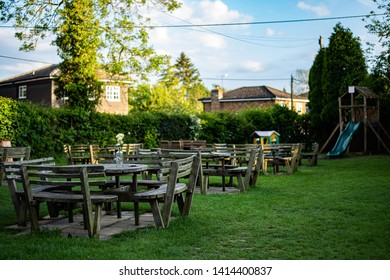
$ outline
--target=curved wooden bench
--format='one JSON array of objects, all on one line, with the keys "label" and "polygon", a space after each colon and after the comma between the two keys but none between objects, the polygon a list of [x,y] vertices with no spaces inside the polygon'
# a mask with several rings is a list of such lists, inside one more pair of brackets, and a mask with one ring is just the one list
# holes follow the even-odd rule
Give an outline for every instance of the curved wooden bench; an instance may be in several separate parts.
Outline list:
[{"label": "curved wooden bench", "polygon": [[[100,179],[105,176],[104,170],[104,166],[100,165],[94,165],[84,166],[80,165],[64,166],[42,166],[22,165],[20,169],[21,180],[23,185],[31,222],[31,227],[32,231],[39,231],[39,214],[37,205],[43,201],[55,203],[67,203],[72,206],[82,202],[84,214],[84,224],[87,228],[89,237],[99,236],[101,224],[100,223],[103,204],[115,202],[118,198],[114,195],[96,194],[91,194],[90,189],[91,185],[101,186],[105,184],[105,180]],[[63,188],[81,187],[81,194],[68,191],[56,191],[58,190],[32,192],[34,186],[47,186]],[[95,206],[95,212],[93,216],[92,204]]]},{"label": "curved wooden bench", "polygon": [[[147,202],[150,204],[156,227],[168,227],[173,203],[176,198],[180,213],[184,216],[188,216],[191,208],[192,202],[193,194],[197,181],[201,164],[199,157],[193,155],[189,157],[175,160],[169,163],[167,178],[168,178],[167,183],[154,190],[150,190],[148,191],[135,193],[134,196],[139,202]],[[177,180],[189,176],[189,180],[188,184],[178,183]],[[163,211],[160,210],[159,202],[164,202]],[[183,194],[185,194],[185,198],[184,200]]]}]

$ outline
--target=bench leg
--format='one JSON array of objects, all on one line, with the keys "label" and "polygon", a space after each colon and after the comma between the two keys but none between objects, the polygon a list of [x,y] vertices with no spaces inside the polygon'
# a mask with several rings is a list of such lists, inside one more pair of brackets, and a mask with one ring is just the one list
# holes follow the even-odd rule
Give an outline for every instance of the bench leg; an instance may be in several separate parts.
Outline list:
[{"label": "bench leg", "polygon": [[122,217],[121,214],[121,202],[118,198],[117,205],[117,218],[121,218]]},{"label": "bench leg", "polygon": [[51,202],[47,202],[46,204],[48,209],[49,215],[51,217],[58,217],[59,215],[58,207],[54,204],[56,203]]},{"label": "bench leg", "polygon": [[185,197],[185,201],[183,207],[182,213],[180,213],[184,216],[188,216],[191,208],[193,193],[191,192],[187,192]]},{"label": "bench leg", "polygon": [[39,232],[40,231],[39,224],[39,208],[38,210],[39,204],[36,202],[32,202],[30,205],[30,214],[31,226],[31,230],[35,232]]},{"label": "bench leg", "polygon": [[154,199],[150,201],[150,204],[152,212],[156,227],[164,227],[164,224],[161,212],[159,206],[158,200],[156,199]]},{"label": "bench leg", "polygon": [[179,210],[180,213],[183,214],[184,202],[183,196],[182,193],[180,193],[176,195],[176,199]]},{"label": "bench leg", "polygon": [[27,205],[25,200],[23,199],[20,203],[17,212],[17,222],[18,226],[26,226],[27,222]]},{"label": "bench leg", "polygon": [[240,173],[236,175],[239,186],[240,192],[245,192],[246,188],[246,186],[244,184],[243,178],[241,174]]},{"label": "bench leg", "polygon": [[92,233],[92,237],[99,237],[101,228],[101,222],[102,208],[102,204],[98,203],[100,204],[96,204],[95,211],[94,221],[93,226]]},{"label": "bench leg", "polygon": [[203,185],[204,191],[203,189],[203,194],[207,194],[207,192],[209,185],[209,177],[208,175],[204,175],[203,178],[204,180]]}]

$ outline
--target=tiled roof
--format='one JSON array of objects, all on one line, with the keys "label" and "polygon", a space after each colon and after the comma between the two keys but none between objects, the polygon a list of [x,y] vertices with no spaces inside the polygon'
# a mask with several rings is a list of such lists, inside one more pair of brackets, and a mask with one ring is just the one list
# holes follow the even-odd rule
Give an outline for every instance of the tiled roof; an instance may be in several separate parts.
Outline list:
[{"label": "tiled roof", "polygon": [[[50,78],[56,76],[60,73],[59,66],[58,64],[55,64],[41,68],[9,78],[0,81],[0,85],[2,84],[6,84],[33,80],[45,78]],[[129,81],[125,80],[126,79],[122,77],[106,75],[104,71],[102,70],[98,70],[98,76],[100,79],[113,80],[120,81],[124,83],[129,83]]]},{"label": "tiled roof", "polygon": [[[234,99],[238,98],[242,99],[257,98],[265,98],[263,99],[270,98],[274,99],[277,98],[291,98],[291,94],[283,91],[278,90],[274,88],[267,86],[254,86],[252,87],[243,87],[233,90],[226,92],[223,94],[223,98],[220,100],[229,99]],[[294,99],[307,99],[307,95],[294,95]]]},{"label": "tiled roof", "polygon": [[0,83],[8,83],[19,82],[29,80],[39,79],[44,78],[48,78],[52,76],[56,73],[56,71],[58,68],[58,64],[55,64],[48,66],[35,70],[25,73],[9,78],[0,81]]}]

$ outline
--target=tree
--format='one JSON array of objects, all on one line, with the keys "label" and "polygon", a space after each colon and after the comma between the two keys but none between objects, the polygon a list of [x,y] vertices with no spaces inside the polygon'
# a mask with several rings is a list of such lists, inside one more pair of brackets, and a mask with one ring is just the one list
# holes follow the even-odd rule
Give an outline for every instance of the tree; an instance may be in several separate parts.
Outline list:
[{"label": "tree", "polygon": [[195,67],[188,57],[186,56],[184,52],[181,52],[180,56],[178,57],[174,66],[175,78],[176,76],[179,80],[183,89],[187,89],[196,84],[200,82],[201,82],[199,72]]},{"label": "tree", "polygon": [[202,106],[198,100],[198,99],[209,95],[209,92],[203,84],[198,70],[183,51],[176,60],[175,64],[173,65],[168,64],[160,79],[160,83],[164,83],[171,95],[180,106],[180,110],[189,113],[194,113],[202,111]]},{"label": "tree", "polygon": [[309,90],[309,70],[302,69],[298,69],[293,76],[294,80],[294,86],[295,84],[294,90],[294,94],[300,94],[307,93]]},{"label": "tree", "polygon": [[148,18],[143,16],[144,12],[143,7],[151,3],[161,10],[171,11],[179,7],[178,0],[158,0],[150,1],[118,0],[114,1],[102,0],[66,0],[34,1],[26,0],[0,1],[0,21],[5,22],[11,22],[18,30],[16,36],[22,41],[21,50],[30,51],[35,50],[38,40],[52,34],[57,38],[52,43],[57,46],[59,54],[64,60],[60,66],[61,74],[65,76],[59,79],[59,96],[68,95],[72,92],[77,92],[70,99],[70,104],[85,107],[86,100],[96,104],[98,100],[96,97],[100,92],[96,74],[100,62],[106,71],[114,76],[121,75],[134,80],[145,79],[150,71],[156,70],[165,61],[165,57],[156,55],[152,47],[148,46],[148,34],[146,25]]},{"label": "tree", "polygon": [[[389,23],[390,21],[390,2],[387,0],[373,0],[377,5],[379,10],[384,10],[384,16],[381,18],[373,17],[369,17],[365,20],[369,22],[366,27],[370,33],[375,34],[379,37],[379,43],[381,47],[382,51],[374,58],[374,67],[375,71],[379,72],[384,74],[387,81],[387,91],[389,91],[390,89],[390,27]],[[371,12],[372,14],[375,12]]]},{"label": "tree", "polygon": [[[390,2],[386,0],[372,0],[376,3],[379,10],[384,10],[384,15],[382,18],[374,17],[368,17],[366,20],[367,24],[366,27],[370,33],[377,35],[379,38],[379,44],[382,50],[379,54],[375,56],[370,52],[373,65],[368,81],[368,85],[374,92],[378,94],[380,98],[381,114],[381,119],[390,120],[390,24],[389,26],[390,18]],[[385,127],[387,124],[387,129],[390,129],[390,125],[389,122],[384,122]],[[373,50],[374,45],[371,44],[369,52]]]},{"label": "tree", "polygon": [[322,79],[324,66],[325,52],[325,48],[320,48],[320,49],[316,56],[312,66],[309,72],[309,95],[308,97],[310,101],[309,104],[310,120],[313,125],[314,131],[320,131],[321,121],[320,117],[322,109],[324,106],[324,96],[322,84]]},{"label": "tree", "polygon": [[98,81],[97,74],[99,68],[98,59],[98,51],[101,47],[101,43],[99,38],[101,31],[99,28],[96,20],[90,20],[93,16],[92,0],[81,0],[66,3],[61,13],[62,21],[67,23],[59,27],[57,31],[57,37],[54,42],[58,47],[58,53],[62,60],[59,66],[61,73],[57,79],[56,95],[60,98],[67,98],[66,105],[72,108],[81,108],[88,111],[94,110],[100,99],[102,91],[101,83]]},{"label": "tree", "polygon": [[324,134],[321,136],[329,135],[338,122],[338,97],[347,90],[349,86],[355,85],[356,86],[360,85],[364,82],[367,75],[367,69],[359,38],[353,36],[352,32],[338,23],[334,28],[329,40],[329,46],[324,49],[324,53],[316,59],[310,71],[310,87],[310,91],[309,98],[311,102],[314,97],[314,102],[310,113],[314,116],[313,120],[317,121],[313,125],[317,128],[317,132]]}]

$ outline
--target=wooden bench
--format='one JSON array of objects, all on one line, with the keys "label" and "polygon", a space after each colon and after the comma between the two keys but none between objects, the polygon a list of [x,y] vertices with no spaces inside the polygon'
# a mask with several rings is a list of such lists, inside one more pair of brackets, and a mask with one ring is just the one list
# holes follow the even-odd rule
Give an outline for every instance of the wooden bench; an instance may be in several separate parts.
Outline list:
[{"label": "wooden bench", "polygon": [[75,145],[64,145],[64,151],[67,157],[67,159],[68,165],[85,164],[95,164],[96,162],[95,157],[96,159],[96,154],[99,150],[99,146],[97,145],[85,144],[79,144]]},{"label": "wooden bench", "polygon": [[176,149],[187,150],[198,149],[202,149],[206,147],[206,140],[169,140],[171,141],[165,140],[160,140],[159,143],[159,147],[162,149]]},{"label": "wooden bench", "polygon": [[279,164],[282,165],[286,166],[286,173],[290,175],[297,171],[299,165],[299,161],[302,147],[301,144],[294,144],[291,149],[291,155],[284,155],[278,156]]},{"label": "wooden bench", "polygon": [[4,163],[8,161],[12,161],[16,160],[18,161],[25,160],[29,160],[31,151],[31,147],[0,147],[0,187],[3,183],[4,175],[5,174],[4,169]]},{"label": "wooden bench", "polygon": [[244,166],[227,166],[224,170],[220,167],[214,165],[208,168],[204,168],[203,170],[204,184],[206,189],[209,184],[209,176],[223,176],[228,177],[237,178],[238,183],[240,192],[244,192],[251,186],[255,186],[257,182],[257,179],[261,169],[263,161],[263,151],[259,148],[257,149],[252,149],[247,160],[248,164]]},{"label": "wooden bench", "polygon": [[[39,210],[38,208],[39,202],[64,203],[71,205],[82,204],[84,213],[84,225],[88,231],[88,236],[91,237],[99,236],[101,225],[100,223],[103,204],[110,203],[117,201],[117,196],[113,195],[99,194],[91,194],[90,190],[90,186],[95,185],[99,186],[105,184],[105,180],[100,179],[105,176],[104,167],[100,165],[78,166],[59,166],[29,165],[22,165],[20,169],[21,180],[26,198],[28,210],[31,222],[31,227],[32,231],[40,231],[39,220]],[[60,190],[42,191],[34,192],[33,187],[47,187],[45,186],[64,188],[81,187],[81,193],[65,191]],[[93,204],[95,207],[95,212],[93,216]]]},{"label": "wooden bench", "polygon": [[[21,181],[20,180],[20,167],[23,165],[55,165],[54,158],[50,157],[45,158],[37,158],[39,159],[21,161],[5,162],[4,165],[6,177],[12,202],[14,206],[17,219],[18,226],[26,226],[27,211],[27,207],[24,193],[23,189],[18,188],[17,180]],[[59,206],[48,203],[48,210],[51,217],[58,217]],[[37,187],[33,189],[33,192],[43,191],[52,188],[49,186],[45,186],[43,187]]]},{"label": "wooden bench", "polygon": [[[174,200],[176,199],[180,213],[184,216],[188,216],[190,212],[195,187],[198,177],[201,163],[199,157],[193,156],[183,158],[169,162],[169,165],[165,167],[162,173],[167,179],[167,183],[156,189],[143,192],[139,192],[135,194],[135,198],[140,202],[147,202],[150,204],[156,227],[168,227],[171,215],[171,212]],[[188,184],[182,183],[177,183],[178,179],[188,177],[189,175],[189,180]],[[164,202],[163,211],[161,211],[159,204],[160,202]],[[185,199],[183,196],[185,193]]]},{"label": "wooden bench", "polygon": [[293,144],[291,143],[282,143],[278,144],[262,144],[261,146],[264,152],[263,173],[267,173],[268,166],[272,166],[273,168],[273,173],[275,173],[279,172],[279,167],[284,164],[284,160],[281,159],[284,158],[288,158],[292,156],[292,150]]},{"label": "wooden bench", "polygon": [[299,165],[302,165],[302,161],[303,159],[307,159],[309,161],[309,165],[312,166],[316,166],[318,161],[319,147],[319,143],[313,143],[311,146],[307,147],[307,146],[302,144],[302,149],[299,160]]}]

